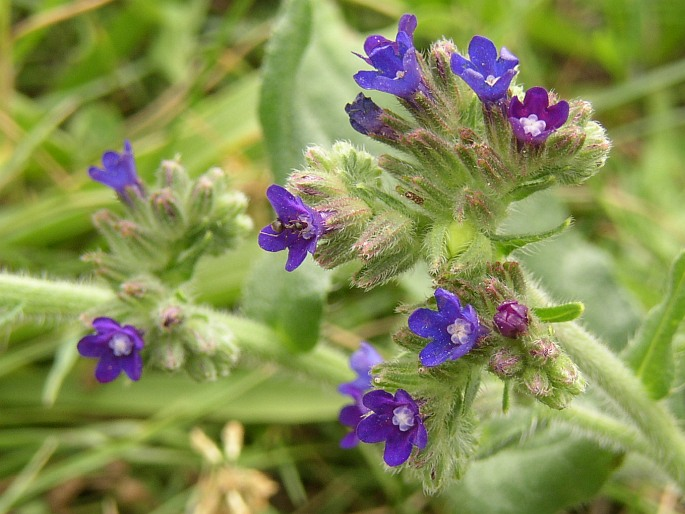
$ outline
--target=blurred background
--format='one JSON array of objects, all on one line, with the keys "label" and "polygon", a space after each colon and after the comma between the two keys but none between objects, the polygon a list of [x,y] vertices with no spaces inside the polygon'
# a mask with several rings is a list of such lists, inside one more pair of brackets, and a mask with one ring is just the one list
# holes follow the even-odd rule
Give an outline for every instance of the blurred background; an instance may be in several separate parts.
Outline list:
[{"label": "blurred background", "polygon": [[[312,0],[312,26],[293,28],[306,50],[299,65],[290,71],[280,55],[287,31],[278,20],[283,7],[277,0],[6,0],[0,3],[0,268],[50,278],[89,279],[92,269],[80,256],[102,244],[90,223],[94,210],[117,206],[113,192],[90,181],[86,171],[109,149],[120,150],[125,138],[132,141],[140,176],[151,182],[161,160],[179,155],[193,177],[216,165],[228,171],[236,187],[251,197],[250,212],[259,228],[273,216],[263,194],[267,186],[300,165],[301,148],[345,138],[379,151],[350,128],[343,108],[359,91],[350,75],[366,65],[350,52],[361,50],[365,35],[380,32],[391,37],[401,14],[411,12],[419,18],[415,46],[423,50],[443,35],[463,49],[474,34],[483,34],[520,57],[519,84],[553,88],[563,97],[589,99],[615,145],[605,168],[581,188],[560,188],[544,200],[521,205],[518,212],[562,219],[569,211],[576,220],[573,232],[521,258],[556,296],[582,300],[587,304],[586,324],[616,349],[624,345],[643,313],[659,301],[670,264],[685,241],[685,0]],[[124,383],[102,388],[92,382],[92,362],[76,361],[74,346],[84,329],[75,320],[46,316],[7,321],[10,314],[0,311],[0,512],[43,513],[182,513],[193,497],[219,495],[244,480],[265,486],[253,492],[255,513],[272,493],[270,512],[458,512],[464,488],[430,500],[415,485],[384,473],[373,448],[345,452],[336,446],[345,431],[334,421],[344,400],[333,391],[307,385],[270,368],[247,367],[214,384],[195,384],[185,377],[149,373],[133,393]],[[393,352],[388,335],[400,322],[393,309],[400,302],[425,297],[425,283],[408,278],[366,293],[350,289],[343,274],[338,274],[327,306],[324,336],[329,343],[352,350],[362,338],[376,343],[387,356]],[[628,466],[611,479],[599,474],[583,492],[539,512],[645,513],[685,512],[674,493]],[[201,300],[226,309],[237,309],[243,281],[258,250],[255,232],[249,241],[228,255],[203,261],[196,286]],[[230,419],[245,425],[245,446],[238,463],[226,457],[220,478],[208,455]],[[290,134],[277,134],[275,126],[288,112],[299,120]],[[247,468],[267,473],[255,478]],[[262,93],[271,100],[260,108]],[[506,512],[526,512],[513,505]]]}]

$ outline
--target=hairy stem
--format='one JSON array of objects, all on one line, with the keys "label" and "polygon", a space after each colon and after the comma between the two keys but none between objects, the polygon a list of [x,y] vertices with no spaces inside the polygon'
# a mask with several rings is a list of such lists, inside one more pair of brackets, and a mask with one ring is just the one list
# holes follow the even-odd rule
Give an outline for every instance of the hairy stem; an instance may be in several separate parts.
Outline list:
[{"label": "hairy stem", "polygon": [[[600,388],[632,422],[653,450],[651,457],[669,471],[670,475],[681,487],[685,488],[685,437],[678,427],[676,420],[663,405],[652,400],[647,393],[641,382],[618,356],[612,352],[578,323],[560,323],[555,329],[557,335],[564,349],[589,379],[593,385]],[[549,305],[548,297],[540,290],[532,287],[528,290],[539,305]]]}]

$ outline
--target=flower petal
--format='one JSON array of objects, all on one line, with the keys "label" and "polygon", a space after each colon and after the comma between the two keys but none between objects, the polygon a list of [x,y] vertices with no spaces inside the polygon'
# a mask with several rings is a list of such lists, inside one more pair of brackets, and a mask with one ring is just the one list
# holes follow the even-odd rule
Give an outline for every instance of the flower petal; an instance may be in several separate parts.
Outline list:
[{"label": "flower petal", "polygon": [[260,231],[258,238],[258,243],[261,248],[267,251],[274,252],[282,251],[287,248],[288,240],[286,232],[276,233],[269,224]]},{"label": "flower petal", "polygon": [[457,319],[460,315],[462,310],[459,298],[451,292],[441,288],[437,288],[434,294],[440,315],[449,322]]},{"label": "flower petal", "polygon": [[526,116],[533,113],[538,114],[538,115],[546,111],[549,104],[549,96],[547,90],[541,87],[533,87],[526,91],[523,104],[527,113]]},{"label": "flower petal", "polygon": [[548,130],[554,130],[560,128],[567,121],[569,114],[569,106],[568,102],[562,100],[547,109],[547,117],[546,121]]},{"label": "flower petal", "polygon": [[418,24],[416,16],[412,14],[404,14],[400,19],[398,25],[398,31],[406,33],[407,35],[411,37],[416,29]]},{"label": "flower petal", "polygon": [[78,342],[77,347],[79,354],[84,357],[94,358],[98,358],[105,352],[109,350],[108,344],[108,337],[104,337],[100,335],[91,334],[84,337]]},{"label": "flower petal", "polygon": [[283,187],[273,183],[266,191],[266,195],[278,217],[285,220],[290,219],[295,219],[301,210],[301,202],[298,202],[296,197]]},{"label": "flower petal", "polygon": [[412,449],[412,443],[409,441],[410,433],[402,432],[398,429],[392,432],[386,443],[383,456],[384,460],[388,466],[397,466],[403,464],[410,457]]},{"label": "flower petal", "polygon": [[357,436],[355,431],[351,431],[342,438],[339,444],[341,448],[345,449],[349,449],[353,448],[357,446],[359,442],[359,438]]},{"label": "flower petal", "polygon": [[361,419],[363,413],[360,408],[356,405],[347,405],[341,409],[338,420],[342,424],[349,427],[355,428]]},{"label": "flower petal", "polygon": [[98,317],[93,320],[92,325],[95,330],[99,333],[104,333],[117,332],[121,330],[121,325],[113,319],[106,317]]},{"label": "flower petal", "polygon": [[307,253],[307,245],[298,243],[289,246],[289,251],[288,256],[285,267],[286,271],[291,272],[301,265],[306,257]]},{"label": "flower petal", "polygon": [[357,437],[362,441],[366,443],[375,443],[385,441],[388,437],[390,433],[396,430],[389,417],[385,416],[381,416],[374,414],[373,414],[361,419],[358,424],[356,430]]},{"label": "flower petal", "polygon": [[98,381],[102,383],[110,382],[117,378],[121,371],[121,364],[120,359],[116,358],[111,352],[106,352],[102,354],[95,371],[95,376]]},{"label": "flower petal", "polygon": [[416,309],[409,317],[408,322],[409,330],[422,337],[430,338],[439,337],[442,332],[445,331],[448,323],[441,314],[433,310],[425,308]]},{"label": "flower petal", "polygon": [[450,359],[456,345],[444,343],[444,340],[437,340],[428,344],[419,354],[419,358],[422,365],[431,367],[436,366]]},{"label": "flower petal", "polygon": [[428,439],[428,434],[422,420],[415,428],[411,435],[410,442],[416,446],[420,449],[424,449],[427,443]]},{"label": "flower petal", "polygon": [[373,390],[365,394],[362,401],[364,406],[377,413],[380,413],[392,411],[397,405],[394,399],[393,395],[383,390],[377,389],[378,390]]},{"label": "flower petal", "polygon": [[143,366],[142,358],[139,352],[134,350],[128,356],[119,357],[120,367],[132,381],[137,381],[141,378]]},{"label": "flower petal", "polygon": [[468,51],[471,62],[476,66],[483,75],[493,74],[493,76],[496,72],[494,64],[497,59],[497,50],[493,42],[486,37],[475,35],[470,42]]}]

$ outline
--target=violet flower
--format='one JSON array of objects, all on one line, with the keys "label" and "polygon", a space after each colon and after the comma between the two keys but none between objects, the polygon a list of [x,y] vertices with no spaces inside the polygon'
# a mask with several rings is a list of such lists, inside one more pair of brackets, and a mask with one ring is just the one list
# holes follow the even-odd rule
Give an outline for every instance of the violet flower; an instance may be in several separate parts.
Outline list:
[{"label": "violet flower", "polygon": [[411,331],[422,337],[433,339],[419,354],[420,361],[425,366],[436,366],[448,360],[456,360],[470,351],[474,346],[478,339],[488,334],[488,329],[480,325],[477,313],[471,305],[462,306],[457,296],[441,287],[435,290],[438,312],[425,308],[416,309],[409,317],[408,324]]},{"label": "violet flower", "polygon": [[305,259],[307,252],[314,254],[317,242],[325,230],[323,217],[315,210],[303,203],[301,199],[294,196],[283,187],[275,184],[269,187],[266,194],[277,216],[276,220],[262,229],[258,238],[259,246],[266,251],[277,252],[285,249],[289,251],[285,269],[290,272],[296,269]]},{"label": "violet flower", "polygon": [[547,90],[541,87],[534,87],[526,91],[523,103],[515,95],[511,100],[508,116],[515,136],[519,141],[533,145],[539,145],[545,142],[551,133],[559,128],[567,121],[569,114],[569,103],[563,100],[553,105],[549,106],[549,96]]},{"label": "violet flower", "polygon": [[497,307],[497,311],[494,315],[493,320],[495,325],[500,333],[504,336],[510,338],[515,338],[526,333],[528,329],[529,322],[528,313],[528,307],[514,300],[510,300],[504,302]]},{"label": "violet flower", "polygon": [[489,103],[494,103],[506,97],[508,89],[513,78],[517,72],[516,67],[519,62],[518,58],[502,46],[498,59],[496,47],[492,41],[482,36],[473,36],[469,44],[469,60],[457,53],[451,55],[451,67],[453,72],[464,80],[475,92],[482,102]]},{"label": "violet flower", "polygon": [[359,87],[390,93],[403,98],[410,98],[417,90],[422,89],[422,78],[413,41],[413,34],[417,26],[417,20],[414,15],[406,14],[401,17],[398,26],[398,31],[395,42],[379,35],[373,35],[367,38],[364,45],[364,50],[368,57],[356,54],[377,70],[375,71],[360,71],[353,76]]},{"label": "violet flower", "polygon": [[102,158],[103,168],[91,166],[88,171],[90,177],[94,180],[114,189],[119,197],[125,202],[132,203],[127,191],[132,190],[139,196],[143,197],[145,193],[141,182],[137,174],[134,158],[130,141],[126,140],[124,144],[124,151],[120,153],[113,151],[108,151],[103,154]]},{"label": "violet flower", "polygon": [[410,456],[413,446],[423,449],[427,445],[428,435],[416,402],[404,389],[398,389],[394,396],[383,390],[374,390],[363,396],[363,405],[373,412],[361,420],[357,426],[357,436],[362,442],[369,443],[385,442],[384,461],[389,466],[397,466],[403,464]]},{"label": "violet flower", "polygon": [[351,396],[355,403],[343,407],[339,415],[339,420],[342,425],[352,428],[352,431],[347,434],[340,442],[341,447],[347,449],[351,448],[357,445],[359,440],[357,437],[355,430],[361,418],[370,411],[362,404],[362,397],[371,387],[371,376],[370,371],[372,367],[380,363],[383,359],[371,345],[365,342],[362,342],[359,349],[350,356],[350,364],[352,369],[357,373],[357,378],[353,381],[339,385],[338,392]]},{"label": "violet flower", "polygon": [[346,104],[345,111],[348,114],[351,126],[357,131],[364,135],[377,136],[393,140],[397,140],[399,136],[393,129],[379,119],[384,112],[382,108],[375,104],[371,98],[367,97],[360,92],[352,103]]},{"label": "violet flower", "polygon": [[122,370],[132,380],[137,381],[141,378],[143,364],[140,352],[144,345],[142,333],[135,327],[131,325],[122,326],[115,320],[105,317],[98,317],[91,323],[97,334],[87,335],[80,340],[77,347],[80,354],[85,357],[100,359],[95,370],[95,377],[99,382],[104,383],[110,382],[117,378]]}]

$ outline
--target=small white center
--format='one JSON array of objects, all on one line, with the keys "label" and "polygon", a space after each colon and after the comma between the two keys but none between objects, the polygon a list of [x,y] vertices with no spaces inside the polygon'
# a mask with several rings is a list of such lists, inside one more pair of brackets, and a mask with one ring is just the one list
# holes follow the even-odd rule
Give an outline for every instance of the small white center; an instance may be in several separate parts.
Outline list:
[{"label": "small white center", "polygon": [[500,78],[501,77],[496,77],[492,75],[488,75],[485,80],[486,84],[487,84],[492,87],[493,86],[497,83]]},{"label": "small white center", "polygon": [[410,408],[406,406],[401,406],[393,409],[393,416],[392,421],[393,425],[398,426],[399,430],[403,432],[408,430],[415,425],[414,414]]},{"label": "small white center", "polygon": [[300,231],[300,235],[305,239],[310,239],[316,235],[310,216],[302,215],[297,218],[304,226]]},{"label": "small white center", "polygon": [[400,79],[404,77],[406,73],[404,70],[400,70],[396,72],[395,79]]},{"label": "small white center", "polygon": [[129,337],[121,333],[115,335],[110,339],[109,344],[110,349],[113,351],[114,356],[119,357],[128,355],[132,352],[133,344]]},{"label": "small white center", "polygon": [[472,332],[472,328],[471,323],[465,320],[461,319],[456,319],[453,323],[447,326],[447,331],[451,336],[451,340],[453,344],[458,345],[463,344],[468,341],[469,337]]},{"label": "small white center", "polygon": [[522,126],[525,134],[529,134],[534,137],[540,135],[546,128],[546,122],[543,120],[539,120],[537,114],[531,114],[527,117],[523,117],[518,120]]}]

